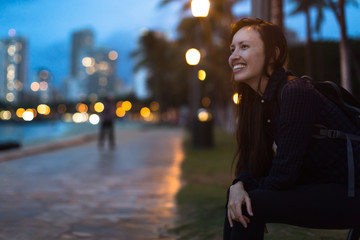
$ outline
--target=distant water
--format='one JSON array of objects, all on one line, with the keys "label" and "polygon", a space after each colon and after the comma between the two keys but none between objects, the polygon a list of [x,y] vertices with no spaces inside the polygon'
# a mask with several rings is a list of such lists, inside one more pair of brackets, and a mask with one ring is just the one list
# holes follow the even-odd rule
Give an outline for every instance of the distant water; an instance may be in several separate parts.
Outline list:
[{"label": "distant water", "polygon": [[73,123],[68,123],[60,121],[51,121],[47,122],[40,122],[18,123],[0,122],[0,142],[6,142],[10,141],[17,142],[24,146],[31,145],[48,141],[54,141],[61,138],[83,134],[92,133],[97,132],[99,126],[88,123],[83,123],[79,124]]}]

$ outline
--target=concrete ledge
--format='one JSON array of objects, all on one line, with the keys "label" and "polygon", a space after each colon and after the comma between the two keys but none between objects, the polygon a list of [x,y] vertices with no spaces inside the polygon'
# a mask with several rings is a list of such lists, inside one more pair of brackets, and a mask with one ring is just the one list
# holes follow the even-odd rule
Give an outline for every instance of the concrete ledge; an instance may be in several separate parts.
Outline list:
[{"label": "concrete ledge", "polygon": [[39,145],[20,148],[10,150],[2,152],[0,152],[0,162],[12,160],[19,158],[22,158],[51,151],[58,150],[74,146],[83,144],[97,139],[97,134],[93,133],[95,134],[90,134],[78,136],[70,138],[63,139],[59,141],[56,141]]}]

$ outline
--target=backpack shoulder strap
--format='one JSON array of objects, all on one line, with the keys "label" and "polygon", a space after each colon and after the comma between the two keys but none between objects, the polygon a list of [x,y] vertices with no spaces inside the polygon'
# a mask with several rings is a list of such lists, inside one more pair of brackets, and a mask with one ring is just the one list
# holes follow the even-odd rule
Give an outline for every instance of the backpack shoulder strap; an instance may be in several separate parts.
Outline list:
[{"label": "backpack shoulder strap", "polygon": [[[289,75],[287,79],[287,81],[282,84],[281,89],[279,92],[278,99],[279,97],[278,101],[279,100],[278,102],[280,103],[283,97],[283,93],[286,85],[288,82],[293,80],[297,78],[299,78],[293,75]],[[300,78],[302,78],[312,80],[312,78],[306,75],[305,75]]]}]

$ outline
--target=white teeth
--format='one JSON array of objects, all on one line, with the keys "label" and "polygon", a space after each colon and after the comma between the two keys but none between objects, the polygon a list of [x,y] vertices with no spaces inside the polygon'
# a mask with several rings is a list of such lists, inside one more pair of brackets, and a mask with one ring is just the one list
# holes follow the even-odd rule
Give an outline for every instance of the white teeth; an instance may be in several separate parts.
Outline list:
[{"label": "white teeth", "polygon": [[247,65],[243,64],[237,64],[239,65],[235,65],[233,68],[233,70],[237,70],[238,69],[243,68]]}]

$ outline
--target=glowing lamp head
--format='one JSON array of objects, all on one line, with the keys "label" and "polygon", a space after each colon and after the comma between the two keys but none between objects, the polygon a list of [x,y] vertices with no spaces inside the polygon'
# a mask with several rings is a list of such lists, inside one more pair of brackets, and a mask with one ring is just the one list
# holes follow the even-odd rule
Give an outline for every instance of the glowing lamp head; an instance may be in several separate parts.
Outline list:
[{"label": "glowing lamp head", "polygon": [[212,117],[211,113],[207,110],[203,108],[202,108],[198,110],[198,118],[200,122],[204,122],[211,121]]},{"label": "glowing lamp head", "polygon": [[192,0],[191,3],[191,7],[192,15],[195,17],[207,17],[209,12],[210,6],[210,1],[208,0]]},{"label": "glowing lamp head", "polygon": [[200,81],[204,81],[206,78],[206,74],[205,70],[199,70],[198,73],[198,77]]},{"label": "glowing lamp head", "polygon": [[189,49],[186,53],[185,57],[187,62],[187,64],[192,65],[197,65],[200,61],[201,56],[200,51],[194,48],[190,48],[192,49]]}]

